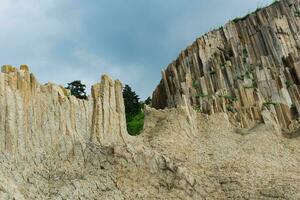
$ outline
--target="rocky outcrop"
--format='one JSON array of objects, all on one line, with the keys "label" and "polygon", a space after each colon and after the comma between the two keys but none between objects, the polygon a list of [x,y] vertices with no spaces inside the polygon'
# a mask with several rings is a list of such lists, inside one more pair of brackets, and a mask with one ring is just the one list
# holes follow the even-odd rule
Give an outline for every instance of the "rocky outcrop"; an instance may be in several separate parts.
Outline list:
[{"label": "rocky outcrop", "polygon": [[300,7],[299,0],[282,0],[248,15],[243,18],[238,18],[228,23],[223,27],[208,33],[198,39],[190,46],[180,53],[179,57],[168,66],[166,70],[162,70],[162,79],[153,94],[152,103],[154,108],[168,108],[189,105],[204,113],[211,114],[225,111],[230,117],[232,123],[241,127],[251,127],[258,122],[267,121],[261,111],[267,110],[272,119],[279,128],[294,130],[300,125],[296,120],[300,115],[300,58],[299,54],[300,48]]},{"label": "rocky outcrop", "polygon": [[0,74],[0,150],[3,152],[8,152],[14,155],[26,156],[37,152],[41,149],[47,152],[56,152],[63,156],[81,152],[87,142],[91,142],[98,143],[105,146],[112,145],[126,145],[126,141],[129,136],[126,130],[126,124],[123,99],[122,94],[122,86],[120,82],[111,80],[107,75],[101,77],[101,82],[92,86],[92,95],[86,100],[80,100],[69,94],[70,92],[61,86],[50,83],[44,85],[40,85],[27,66],[23,65],[18,69],[8,65],[4,65]]},{"label": "rocky outcrop", "polygon": [[[142,134],[134,138],[127,135],[124,104],[122,94],[122,84],[103,75],[100,83],[93,85],[88,100],[81,100],[70,95],[70,91],[60,86],[50,83],[43,85],[39,84],[27,65],[21,65],[19,70],[9,65],[3,66],[0,75],[0,199],[16,200],[49,199],[165,199],[300,199],[299,144],[300,129],[298,120],[299,104],[298,49],[298,1],[280,1],[271,6],[229,24],[200,38],[163,72],[163,79],[153,94],[153,107],[171,109],[158,110],[145,106],[145,122]],[[291,129],[282,135],[276,134],[281,129]],[[263,120],[266,124],[255,124]],[[233,125],[252,128],[238,128]]]}]

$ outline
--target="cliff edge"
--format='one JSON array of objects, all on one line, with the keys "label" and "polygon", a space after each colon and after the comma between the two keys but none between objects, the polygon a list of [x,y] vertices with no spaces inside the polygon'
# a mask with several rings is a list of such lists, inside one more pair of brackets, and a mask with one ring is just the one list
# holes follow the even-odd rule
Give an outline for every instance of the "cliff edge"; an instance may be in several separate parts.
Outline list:
[{"label": "cliff edge", "polygon": [[162,71],[162,79],[153,94],[153,106],[160,109],[184,106],[188,105],[203,113],[211,114],[221,112],[227,113],[230,117],[233,124],[240,127],[251,127],[261,122],[270,121],[264,117],[267,111],[278,128],[291,132],[300,126],[296,120],[299,116],[300,110],[300,95],[299,91],[300,79],[300,59],[299,55],[300,47],[300,29],[299,0],[283,0],[275,2],[266,8],[259,9],[255,12],[229,22],[225,26],[210,32],[199,38],[185,50],[181,52],[178,58]]}]

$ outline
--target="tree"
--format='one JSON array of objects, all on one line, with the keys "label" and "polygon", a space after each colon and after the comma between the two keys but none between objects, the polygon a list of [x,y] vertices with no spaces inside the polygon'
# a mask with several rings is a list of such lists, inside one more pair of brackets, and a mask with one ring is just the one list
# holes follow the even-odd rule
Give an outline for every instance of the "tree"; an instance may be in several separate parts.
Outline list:
[{"label": "tree", "polygon": [[125,85],[123,89],[123,94],[125,109],[126,117],[127,129],[129,134],[132,135],[138,135],[142,131],[144,123],[144,114],[142,111],[142,103],[139,102],[139,96],[135,93],[137,92],[133,91],[129,85]]},{"label": "tree", "polygon": [[140,113],[142,107],[139,101],[139,96],[135,93],[137,92],[133,91],[129,85],[125,85],[125,86],[123,89],[123,95],[125,108],[126,118],[129,119]]},{"label": "tree", "polygon": [[80,80],[76,80],[70,83],[68,83],[68,87],[67,85],[66,89],[69,89],[71,93],[72,96],[73,94],[76,98],[83,99],[87,99],[87,96],[85,91],[86,87],[86,85],[81,83],[81,81]]},{"label": "tree", "polygon": [[149,105],[153,102],[152,101],[151,97],[148,97],[145,101],[144,103],[147,105]]}]

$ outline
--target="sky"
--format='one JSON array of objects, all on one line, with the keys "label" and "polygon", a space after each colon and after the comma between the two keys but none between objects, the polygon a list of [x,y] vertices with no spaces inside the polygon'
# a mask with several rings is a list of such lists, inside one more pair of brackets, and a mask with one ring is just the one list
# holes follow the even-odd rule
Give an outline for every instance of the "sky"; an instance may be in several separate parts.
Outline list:
[{"label": "sky", "polygon": [[88,86],[88,94],[91,85],[99,82],[101,75],[106,74],[131,86],[143,100],[151,95],[161,78],[161,70],[166,68],[168,64],[175,60],[179,53],[199,37],[205,33],[224,24],[228,21],[238,16],[243,16],[259,7],[269,4],[273,0],[129,0],[0,0],[0,65],[9,64],[16,66],[27,63],[41,84],[50,82],[66,86],[69,81],[80,80]]}]

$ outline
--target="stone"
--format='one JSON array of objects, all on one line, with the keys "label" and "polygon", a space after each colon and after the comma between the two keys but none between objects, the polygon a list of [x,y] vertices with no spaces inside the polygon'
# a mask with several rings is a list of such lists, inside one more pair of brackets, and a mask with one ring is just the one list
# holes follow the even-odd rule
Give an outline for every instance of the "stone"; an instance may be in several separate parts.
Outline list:
[{"label": "stone", "polygon": [[153,94],[154,107],[166,109],[162,110],[146,106],[143,111],[145,115],[144,129],[140,136],[134,137],[127,135],[125,111],[121,82],[103,74],[100,82],[93,85],[87,100],[80,100],[73,96],[64,87],[51,83],[41,85],[25,65],[17,69],[9,65],[3,66],[0,78],[0,199],[134,199],[300,199],[299,147],[300,143],[299,119],[295,119],[300,109],[299,78],[295,73],[298,60],[297,52],[298,20],[294,13],[299,6],[299,0],[283,0],[241,19],[232,21],[223,28],[206,34],[185,50],[181,52],[177,61],[171,63],[162,73],[163,78]]},{"label": "stone", "polygon": [[[280,103],[288,106],[290,110],[293,105],[298,105],[299,97],[295,95],[299,90],[299,58],[297,37],[300,33],[297,19],[300,17],[294,17],[298,11],[299,4],[298,0],[274,2],[274,3],[258,12],[251,13],[243,18],[228,22],[225,26],[214,30],[197,39],[193,44],[179,54],[177,59],[168,66],[162,73],[162,79],[152,95],[152,103],[153,107],[159,109],[182,106],[182,97],[185,96],[186,100],[192,107],[199,108],[207,108],[201,111],[207,114],[219,112],[227,112],[226,109],[221,109],[224,105],[224,101],[218,97],[222,93],[238,100],[233,104],[227,101],[225,106],[231,110],[236,110],[238,118],[245,119],[243,123],[247,127],[262,121],[257,121],[258,118],[262,118],[262,104],[269,104]],[[296,120],[300,114],[298,108],[296,113],[286,115],[285,112],[290,113],[287,107],[280,106],[284,109],[284,117],[279,117],[279,124],[285,128],[291,121]],[[246,115],[244,111],[251,107],[250,112]],[[249,118],[248,115],[259,116],[261,117]],[[282,112],[274,112],[275,115]],[[263,97],[258,100],[257,96]],[[238,93],[234,92],[238,88]],[[213,97],[207,99],[206,96]]]}]

